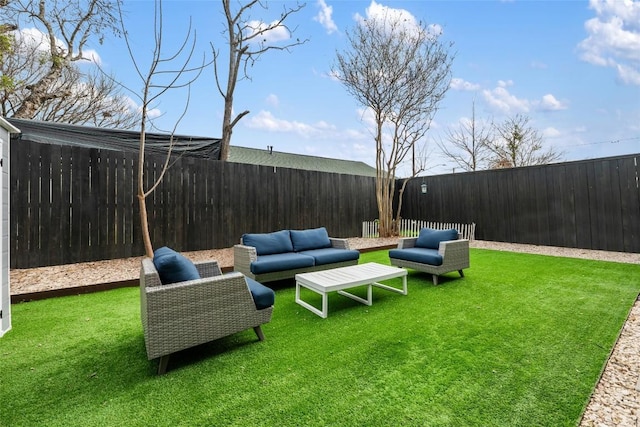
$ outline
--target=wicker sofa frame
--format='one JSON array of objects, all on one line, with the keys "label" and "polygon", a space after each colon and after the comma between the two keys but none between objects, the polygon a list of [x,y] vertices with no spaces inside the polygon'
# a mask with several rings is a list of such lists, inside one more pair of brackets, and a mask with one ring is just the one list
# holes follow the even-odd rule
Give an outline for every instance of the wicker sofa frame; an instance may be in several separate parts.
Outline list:
[{"label": "wicker sofa frame", "polygon": [[141,262],[140,289],[141,317],[148,360],[159,358],[158,374],[165,374],[171,353],[209,342],[253,327],[259,341],[265,340],[261,325],[271,320],[273,306],[257,310],[244,276],[236,272],[223,275],[217,261],[194,263],[202,279],[163,285],[151,258],[143,258]]},{"label": "wicker sofa frame", "polygon": [[[415,270],[432,274],[433,285],[438,285],[438,279],[440,275],[451,272],[458,271],[461,277],[464,277],[463,269],[469,268],[470,264],[469,257],[469,240],[460,238],[457,240],[444,241],[440,242],[438,252],[442,257],[443,261],[441,265],[434,265],[422,263],[395,258],[390,258],[390,263],[395,266],[414,269]],[[398,244],[397,249],[414,248],[418,237],[400,238]]]},{"label": "wicker sofa frame", "polygon": [[[255,274],[251,272],[251,263],[258,259],[256,248],[251,246],[244,245],[241,240],[241,243],[234,246],[234,271],[238,271],[255,280],[262,283],[294,278],[296,274],[324,270],[354,265],[358,264],[358,260],[354,260],[313,266],[303,268],[277,271],[261,274]],[[332,248],[349,250],[349,244],[347,239],[333,238],[329,237]]]}]

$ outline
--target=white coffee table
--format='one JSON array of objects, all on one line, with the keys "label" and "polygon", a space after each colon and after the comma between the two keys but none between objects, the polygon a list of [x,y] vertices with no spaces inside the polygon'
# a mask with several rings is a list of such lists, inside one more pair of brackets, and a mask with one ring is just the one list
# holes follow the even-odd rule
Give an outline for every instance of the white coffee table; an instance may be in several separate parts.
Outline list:
[{"label": "white coffee table", "polygon": [[[366,305],[372,306],[372,286],[378,287],[407,296],[407,271],[402,268],[384,265],[372,262],[363,264],[295,275],[296,285],[295,302],[323,318],[328,318],[328,293],[334,291]],[[322,295],[322,310],[318,309],[300,298],[300,286]],[[347,289],[368,284],[367,299],[362,298],[345,291]],[[401,290],[378,282],[385,280],[402,277],[403,285]]]}]

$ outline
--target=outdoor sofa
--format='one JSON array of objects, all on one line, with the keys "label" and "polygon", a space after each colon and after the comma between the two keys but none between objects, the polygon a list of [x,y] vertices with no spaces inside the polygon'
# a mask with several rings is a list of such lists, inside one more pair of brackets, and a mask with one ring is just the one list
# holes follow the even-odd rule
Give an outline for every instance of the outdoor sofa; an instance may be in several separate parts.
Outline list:
[{"label": "outdoor sofa", "polygon": [[438,285],[438,276],[450,272],[458,271],[461,277],[465,277],[462,269],[469,268],[469,240],[463,239],[456,229],[438,230],[424,228],[419,231],[419,237],[405,238],[400,238],[397,248],[389,251],[390,263],[395,266],[413,269],[431,274],[434,285]]},{"label": "outdoor sofa", "polygon": [[253,328],[259,340],[264,340],[261,325],[271,320],[275,296],[273,290],[237,272],[222,274],[217,261],[193,263],[185,257],[169,248],[163,247],[155,250],[153,259],[146,257],[141,260],[140,289],[141,317],[148,360],[159,358],[158,374],[165,374],[170,354],[205,343],[248,329]]},{"label": "outdoor sofa", "polygon": [[294,278],[296,274],[348,266],[357,264],[359,259],[359,251],[349,249],[348,240],[329,237],[325,226],[316,229],[298,230],[284,230],[268,233],[244,234],[241,239],[241,243],[234,246],[234,270],[242,273],[246,276],[262,283],[272,281]]}]

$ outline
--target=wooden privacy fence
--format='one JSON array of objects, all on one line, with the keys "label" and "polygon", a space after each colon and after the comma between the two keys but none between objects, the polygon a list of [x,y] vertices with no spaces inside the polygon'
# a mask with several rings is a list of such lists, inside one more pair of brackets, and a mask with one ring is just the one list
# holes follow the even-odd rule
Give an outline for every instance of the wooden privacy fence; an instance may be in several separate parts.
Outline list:
[{"label": "wooden privacy fence", "polygon": [[[155,247],[166,245],[181,251],[190,251],[232,247],[245,232],[265,232],[283,229],[300,229],[323,226],[335,237],[351,237],[359,235],[361,219],[376,217],[375,178],[250,165],[182,157],[175,161],[156,190],[147,200],[151,237]],[[11,147],[11,229],[10,234],[11,268],[23,268],[138,256],[143,255],[137,194],[137,153],[43,144],[23,140]],[[160,173],[164,161],[163,157],[147,155],[144,175],[147,189]]]},{"label": "wooden privacy fence", "polygon": [[[442,230],[454,228],[461,234],[463,239],[475,240],[475,223],[468,224],[452,223],[443,223],[430,221],[403,219],[401,218],[399,230],[400,237],[412,237],[417,236],[422,228],[428,228]],[[375,221],[364,221],[362,224],[362,237],[369,238],[374,238],[379,237],[378,225],[378,221],[374,220]]]},{"label": "wooden privacy fence", "polygon": [[[421,194],[421,180],[410,180],[404,192],[402,214],[408,218],[429,218],[431,223],[458,226],[473,224],[472,239],[640,253],[640,154],[551,165],[424,177],[429,193]],[[156,247],[166,245],[182,251],[228,248],[237,242],[243,233],[325,226],[333,237],[350,237],[361,235],[362,221],[378,217],[375,193],[375,178],[213,161],[183,157],[176,160],[159,187],[147,201],[152,241]],[[11,268],[23,268],[138,256],[144,253],[141,237],[138,202],[136,197],[137,153],[43,144],[22,140],[11,146],[10,191],[10,234]],[[147,155],[144,174],[148,188],[161,169],[164,158]]]},{"label": "wooden privacy fence", "polygon": [[427,218],[436,222],[452,221],[462,223],[477,223],[475,239],[482,240],[625,252],[640,253],[640,154],[547,165],[451,174],[425,177],[429,192],[423,195],[420,190],[421,179],[408,181],[404,194],[402,215],[409,218]]}]

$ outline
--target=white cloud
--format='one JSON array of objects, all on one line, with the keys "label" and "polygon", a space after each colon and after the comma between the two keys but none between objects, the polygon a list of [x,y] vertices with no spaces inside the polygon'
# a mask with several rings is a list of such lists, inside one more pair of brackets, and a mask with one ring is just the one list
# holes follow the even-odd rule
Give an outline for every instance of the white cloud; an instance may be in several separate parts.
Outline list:
[{"label": "white cloud", "polygon": [[252,129],[258,129],[273,132],[277,132],[294,133],[305,138],[311,138],[328,131],[335,132],[335,127],[323,121],[317,123],[312,125],[296,121],[290,121],[278,118],[268,111],[262,110],[256,115],[249,118],[246,122],[246,126]]},{"label": "white cloud", "polygon": [[274,94],[269,94],[265,100],[266,104],[274,107],[278,107],[279,105],[279,98]]},{"label": "white cloud", "polygon": [[460,78],[452,78],[450,85],[450,88],[455,90],[466,91],[476,91],[480,89],[480,85],[466,81]]},{"label": "white cloud", "polygon": [[546,94],[539,100],[536,99],[532,100],[524,98],[520,98],[510,93],[507,88],[514,85],[512,80],[505,81],[499,80],[496,88],[489,90],[483,90],[482,93],[484,99],[491,108],[495,111],[507,114],[528,113],[532,110],[543,111],[555,111],[564,110],[568,108],[567,102],[558,100],[553,94]]},{"label": "white cloud", "polygon": [[[277,21],[273,21],[271,24],[267,24],[261,21],[253,20],[247,23],[247,31],[246,36],[248,37],[254,34],[264,31],[260,36],[256,37],[257,38],[251,41],[255,43],[267,44],[290,39],[291,35],[288,29],[282,25],[277,25]],[[274,28],[266,30],[269,26],[273,24]]]},{"label": "white cloud", "polygon": [[[39,30],[35,28],[25,28],[13,32],[14,37],[15,37],[18,44],[24,43],[27,47],[34,48],[42,52],[49,52],[49,41],[47,36]],[[62,42],[56,39],[56,43],[59,47],[63,47]]]},{"label": "white cloud", "polygon": [[159,109],[155,108],[147,111],[147,115],[149,119],[153,119],[161,116],[162,114],[162,113]]},{"label": "white cloud", "polygon": [[560,136],[561,132],[557,129],[553,127],[547,127],[549,128],[545,128],[542,132],[542,135],[546,138],[556,138]]},{"label": "white cloud", "polygon": [[568,108],[566,103],[562,102],[558,100],[551,94],[547,94],[543,96],[541,101],[537,105],[541,110],[548,111],[555,111],[564,110]]},{"label": "white cloud", "polygon": [[324,27],[328,34],[332,34],[338,30],[337,26],[333,20],[332,16],[333,12],[332,6],[328,6],[324,0],[318,0],[317,5],[320,10],[316,16],[313,19],[318,22]]},{"label": "white cloud", "polygon": [[622,64],[616,64],[616,68],[618,72],[618,76],[622,82],[627,84],[636,85],[640,86],[640,73],[637,67],[629,66]]},{"label": "white cloud", "polygon": [[[22,45],[26,52],[50,53],[49,36],[36,28],[24,28],[14,31],[13,33],[18,45]],[[85,49],[82,53],[83,58],[91,62],[101,65],[101,59],[97,51],[90,49]],[[66,46],[62,40],[56,38],[55,41],[57,48],[66,53]]]},{"label": "white cloud", "polygon": [[499,84],[494,90],[483,90],[482,95],[491,108],[506,114],[521,113],[525,113],[529,112],[530,106],[529,108],[530,102],[525,99],[520,99],[510,93],[504,86]]},{"label": "white cloud", "polygon": [[585,61],[595,65],[614,68],[620,81],[626,84],[640,85],[640,2],[631,0],[590,0],[590,8],[596,12],[596,17],[585,22],[584,26],[589,36],[578,44],[578,49],[581,53],[580,58]]},{"label": "white cloud", "polygon": [[[274,115],[271,111],[262,110],[258,114],[250,116],[246,121],[242,120],[243,125],[251,129],[270,132],[296,135],[296,138],[300,138],[308,140],[314,140],[315,145],[319,141],[324,142],[319,146],[323,146],[328,140],[332,143],[341,141],[345,144],[355,147],[364,142],[365,146],[368,142],[373,141],[366,127],[366,119],[364,129],[352,129],[354,128],[341,129],[329,122],[321,120],[311,124],[298,121],[292,121],[279,118]],[[367,146],[373,150],[370,145]]]},{"label": "white cloud", "polygon": [[[364,17],[357,13],[355,14],[354,18],[358,23],[362,23],[365,20],[373,20],[383,22],[387,24],[390,22],[397,22],[402,24],[407,32],[417,34],[421,29],[421,24],[410,12],[404,9],[397,9],[382,5],[373,0],[372,0],[368,8],[366,8]],[[430,24],[427,28],[432,35],[437,36],[441,35],[443,31],[442,27],[436,24]]]}]

